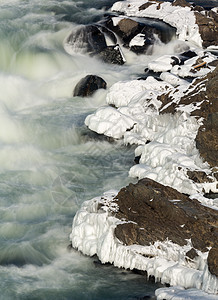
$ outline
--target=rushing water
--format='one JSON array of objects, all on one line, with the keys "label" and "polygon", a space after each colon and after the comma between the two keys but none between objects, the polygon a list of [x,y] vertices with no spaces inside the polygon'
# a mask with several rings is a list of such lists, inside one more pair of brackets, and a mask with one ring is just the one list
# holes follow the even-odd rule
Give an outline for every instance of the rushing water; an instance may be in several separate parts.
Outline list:
[{"label": "rushing water", "polygon": [[125,149],[118,143],[112,144],[104,140],[98,140],[87,135],[87,129],[83,126],[86,115],[104,103],[106,91],[99,91],[91,98],[72,97],[73,88],[78,81],[87,74],[96,74],[103,77],[109,86],[118,80],[130,78],[130,74],[142,73],[147,59],[127,54],[129,61],[125,66],[106,65],[92,58],[76,54],[71,56],[64,51],[63,41],[75,26],[98,21],[114,1],[98,0],[94,1],[34,0],[0,0],[0,7],[0,146],[0,299],[29,299],[132,299],[147,295],[153,295],[157,285],[147,281],[144,277],[108,266],[101,266],[91,258],[85,257],[79,253],[68,249],[72,221],[75,214],[83,201],[98,195],[111,188],[120,188],[129,182],[128,171],[133,162],[133,149]]}]

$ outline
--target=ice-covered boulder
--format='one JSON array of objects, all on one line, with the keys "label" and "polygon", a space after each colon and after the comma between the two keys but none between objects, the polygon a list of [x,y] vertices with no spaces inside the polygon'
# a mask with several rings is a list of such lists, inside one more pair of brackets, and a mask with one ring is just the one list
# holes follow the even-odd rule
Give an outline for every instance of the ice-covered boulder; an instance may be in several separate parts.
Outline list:
[{"label": "ice-covered boulder", "polygon": [[118,35],[122,42],[124,46],[129,48],[132,51],[138,54],[144,53],[148,50],[150,46],[156,43],[167,43],[175,36],[175,32],[174,28],[162,22],[153,21],[152,23],[149,19],[144,18],[139,21],[131,18],[119,16],[114,17],[110,18],[106,21],[106,25]]},{"label": "ice-covered boulder", "polygon": [[[168,283],[178,290],[190,289],[181,299],[187,299],[185,295],[189,296],[190,291],[194,292],[197,299],[217,299],[203,292],[212,293],[218,293],[218,279],[208,268],[212,261],[213,267],[212,272],[217,266],[216,255],[208,256],[208,245],[215,248],[217,244],[215,228],[217,220],[217,211],[202,206],[196,200],[192,201],[186,196],[170,188],[148,179],[144,180],[135,185],[131,185],[121,190],[117,196],[117,191],[108,191],[101,196],[85,202],[75,216],[70,237],[72,246],[86,255],[97,255],[101,263],[112,263],[116,266],[128,269],[135,269],[146,271],[149,276],[154,276],[157,281]],[[178,242],[177,244],[170,239],[171,237]],[[170,290],[165,290],[166,294],[170,294]],[[206,298],[197,298],[202,295]],[[160,294],[164,295],[163,289]],[[198,249],[206,250],[204,252]],[[168,236],[170,237],[164,240]]]},{"label": "ice-covered boulder", "polygon": [[148,0],[140,1],[127,0],[122,2],[117,2],[113,5],[112,10],[117,11],[124,13],[128,16],[148,17],[152,18],[156,18],[160,19],[169,24],[177,29],[177,34],[181,40],[188,40],[197,44],[200,46],[207,47],[213,45],[218,46],[218,31],[217,20],[218,16],[216,8],[208,11],[203,9],[202,7],[198,7],[197,9],[184,0],[175,0],[174,2],[152,1]]},{"label": "ice-covered boulder", "polygon": [[109,137],[113,138],[118,139],[122,138],[125,132],[133,127],[135,123],[132,119],[132,118],[126,115],[120,111],[114,108],[109,106],[110,107],[102,107],[97,110],[94,114],[88,115],[86,119],[85,118],[85,123],[89,128],[90,129],[98,133],[99,134],[103,134]]}]

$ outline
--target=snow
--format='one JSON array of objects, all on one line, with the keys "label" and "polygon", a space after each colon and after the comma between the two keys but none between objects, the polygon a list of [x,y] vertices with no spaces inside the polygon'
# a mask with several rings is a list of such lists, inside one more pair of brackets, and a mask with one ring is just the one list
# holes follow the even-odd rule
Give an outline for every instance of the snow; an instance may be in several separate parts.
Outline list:
[{"label": "snow", "polygon": [[194,12],[188,7],[184,7],[174,6],[169,2],[164,2],[160,4],[155,2],[147,8],[143,10],[139,10],[139,7],[150,1],[142,0],[126,0],[128,1],[116,2],[112,7],[112,11],[117,11],[123,13],[127,16],[145,17],[154,18],[160,19],[169,24],[177,29],[177,35],[179,39],[192,42],[198,46],[202,47],[202,40],[199,33],[199,29],[195,18]]},{"label": "snow", "polygon": [[[77,213],[73,221],[72,232],[70,236],[72,246],[80,251],[84,254],[90,256],[97,255],[102,263],[112,263],[116,266],[125,268],[131,270],[135,268],[139,270],[146,270],[149,276],[155,276],[156,280],[173,285],[183,287],[176,290],[185,292],[183,288],[190,289],[195,288],[194,295],[208,295],[197,289],[201,289],[210,293],[216,293],[218,290],[218,279],[214,276],[209,274],[206,261],[208,253],[202,253],[198,250],[198,257],[192,261],[186,260],[186,254],[192,247],[190,239],[185,246],[180,246],[168,240],[164,242],[156,242],[148,246],[133,245],[129,246],[124,245],[114,236],[114,230],[117,225],[126,222],[117,219],[114,215],[118,208],[116,201],[116,197],[117,191],[109,191],[104,193],[102,197],[96,197],[89,201],[84,202],[81,208]],[[160,300],[164,294],[169,296],[173,290],[160,289],[156,292]],[[194,290],[188,290],[189,293]],[[207,299],[216,299],[211,297]]]},{"label": "snow", "polygon": [[171,73],[167,72],[163,72],[160,74],[160,78],[164,81],[172,85],[173,86],[182,85],[186,85],[187,83],[186,81]]},{"label": "snow", "polygon": [[112,107],[102,107],[97,110],[95,114],[90,115],[86,118],[85,123],[91,130],[95,131],[100,134],[103,134],[110,137],[117,138],[117,139],[121,138],[126,131],[134,126],[134,121],[129,117],[128,117],[120,111]]},{"label": "snow", "polygon": [[171,55],[165,55],[156,59],[156,60],[149,63],[148,66],[149,69],[154,71],[155,72],[163,72],[170,71],[172,68],[174,60],[173,60]]},{"label": "snow", "polygon": [[176,287],[163,288],[157,289],[155,293],[157,300],[203,300],[217,300],[218,298],[216,295],[210,295],[200,290],[192,288],[188,290],[178,286],[174,286]]},{"label": "snow", "polygon": [[145,42],[145,34],[138,34],[130,41],[129,45],[130,47],[137,46],[144,46]]},{"label": "snow", "polygon": [[135,80],[115,83],[109,90],[108,95],[107,93],[106,100],[107,104],[111,104],[116,106],[117,107],[126,106],[138,96],[141,97],[141,92],[144,92],[144,94],[152,96],[153,93],[157,92],[158,94],[162,93],[171,87],[171,85],[167,83],[158,81],[154,78],[150,76],[145,80]]}]

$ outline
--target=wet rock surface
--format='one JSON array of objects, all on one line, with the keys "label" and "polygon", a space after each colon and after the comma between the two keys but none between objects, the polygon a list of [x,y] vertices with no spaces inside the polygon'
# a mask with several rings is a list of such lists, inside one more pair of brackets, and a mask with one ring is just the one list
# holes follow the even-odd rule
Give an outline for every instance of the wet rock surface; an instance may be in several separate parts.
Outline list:
[{"label": "wet rock surface", "polygon": [[120,48],[119,45],[114,45],[116,46],[108,46],[103,50],[99,53],[99,57],[106,63],[108,63],[122,65],[125,63],[125,60]]},{"label": "wet rock surface", "polygon": [[168,239],[182,246],[187,243],[187,239],[191,239],[194,248],[203,251],[207,251],[207,247],[212,247],[217,245],[217,236],[218,232],[216,227],[218,224],[218,212],[209,208],[203,206],[196,200],[192,200],[186,195],[181,193],[170,187],[165,186],[150,179],[146,178],[141,180],[136,184],[131,184],[120,191],[116,197],[119,210],[116,217],[127,222],[116,227],[115,232],[116,237],[126,245],[138,244],[141,245],[148,245],[157,241],[163,241]]},{"label": "wet rock surface", "polygon": [[107,46],[104,34],[97,25],[87,25],[81,27],[75,31],[72,32],[69,37],[68,37],[66,42],[78,51],[85,51],[93,55],[98,53],[107,47]]},{"label": "wet rock surface", "polygon": [[96,90],[101,89],[101,88],[106,89],[107,85],[105,81],[100,77],[95,75],[87,75],[87,76],[81,79],[77,84],[74,90],[73,96],[76,96],[85,97],[93,95],[93,94]]}]

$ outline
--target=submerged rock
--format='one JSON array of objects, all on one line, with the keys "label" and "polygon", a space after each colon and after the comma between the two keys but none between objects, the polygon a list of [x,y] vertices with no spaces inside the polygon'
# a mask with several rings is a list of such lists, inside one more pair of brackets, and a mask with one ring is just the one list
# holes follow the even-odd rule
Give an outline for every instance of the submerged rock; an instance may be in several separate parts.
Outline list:
[{"label": "submerged rock", "polygon": [[148,245],[157,241],[163,241],[167,239],[182,246],[187,243],[187,239],[191,239],[194,248],[203,251],[207,251],[207,247],[214,247],[217,243],[217,238],[218,212],[209,208],[203,206],[196,200],[192,200],[187,196],[170,187],[165,186],[150,179],[146,178],[141,180],[136,184],[131,184],[120,191],[116,197],[119,210],[116,214],[116,217],[121,220],[125,220],[125,224],[120,224],[116,227],[115,232],[116,237],[126,245],[138,244],[141,245]]},{"label": "submerged rock", "polygon": [[73,96],[78,96],[82,97],[91,96],[96,90],[101,89],[101,88],[106,89],[107,84],[106,83],[101,77],[94,75],[87,75],[87,76],[81,79],[77,84],[74,90],[74,92]]}]

